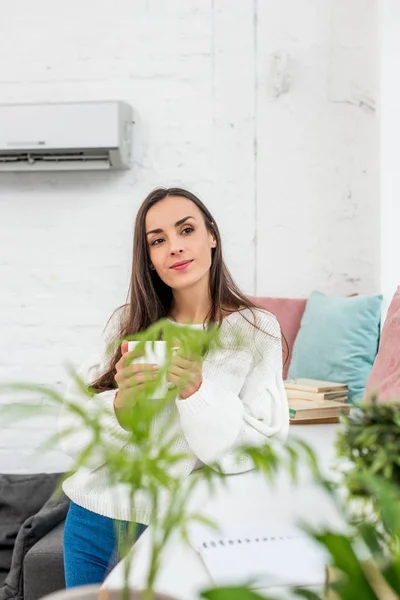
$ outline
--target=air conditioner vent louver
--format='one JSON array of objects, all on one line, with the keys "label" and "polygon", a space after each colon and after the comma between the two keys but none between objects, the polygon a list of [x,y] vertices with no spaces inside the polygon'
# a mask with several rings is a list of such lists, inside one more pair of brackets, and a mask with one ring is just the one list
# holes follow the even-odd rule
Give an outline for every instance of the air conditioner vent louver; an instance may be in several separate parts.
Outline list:
[{"label": "air conditioner vent louver", "polygon": [[25,153],[4,155],[0,155],[0,163],[21,162],[27,162],[31,164],[35,162],[55,162],[74,161],[83,162],[89,160],[105,161],[106,157],[105,153],[101,154],[78,152],[64,152],[59,154],[55,153]]}]

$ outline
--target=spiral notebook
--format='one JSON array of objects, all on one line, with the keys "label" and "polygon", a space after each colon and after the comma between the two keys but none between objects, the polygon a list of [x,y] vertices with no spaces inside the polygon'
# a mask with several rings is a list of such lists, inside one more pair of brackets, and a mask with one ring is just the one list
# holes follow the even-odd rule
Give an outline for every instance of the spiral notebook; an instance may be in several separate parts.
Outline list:
[{"label": "spiral notebook", "polygon": [[256,532],[248,530],[247,534],[242,531],[220,536],[214,535],[194,535],[194,547],[199,553],[214,584],[219,586],[247,584],[254,589],[270,587],[289,586],[323,586],[325,579],[325,567],[328,561],[327,553],[314,541],[299,530],[277,530],[273,532],[269,529]]}]

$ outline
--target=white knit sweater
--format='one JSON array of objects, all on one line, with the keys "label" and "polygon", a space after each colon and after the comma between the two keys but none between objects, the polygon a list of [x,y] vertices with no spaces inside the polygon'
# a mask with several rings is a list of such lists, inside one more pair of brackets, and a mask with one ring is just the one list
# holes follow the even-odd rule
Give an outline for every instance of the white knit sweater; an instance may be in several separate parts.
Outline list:
[{"label": "white knit sweater", "polygon": [[[161,419],[169,418],[174,411],[177,436],[175,450],[187,454],[188,458],[180,462],[178,476],[184,480],[200,463],[209,464],[217,461],[226,474],[244,472],[254,467],[248,456],[238,462],[233,449],[242,445],[261,446],[271,437],[285,442],[289,424],[289,409],[282,378],[282,353],[280,329],[276,318],[267,311],[246,309],[232,314],[225,318],[221,326],[223,348],[206,356],[203,365],[203,381],[198,391],[184,401],[178,397],[167,415],[160,415]],[[100,454],[91,458],[89,463],[64,482],[63,489],[67,496],[77,504],[96,513],[115,519],[149,524],[151,516],[145,497],[135,500],[135,506],[130,506],[128,492],[123,485],[111,487],[107,475],[107,467]],[[121,433],[121,448],[130,449],[124,442],[124,434],[128,435],[121,427],[113,411],[113,403],[116,390],[106,391],[89,398],[82,395],[73,381],[66,390],[67,398],[83,407],[93,416],[98,412],[103,431],[116,443],[114,433]],[[64,452],[73,458],[78,457],[89,441],[90,432],[84,430],[81,419],[65,409],[60,412],[59,431],[73,430],[74,434],[63,438],[60,443]],[[79,373],[83,380],[89,384],[105,371],[105,353],[103,348],[97,356],[93,357],[82,366]],[[233,350],[228,340],[233,340],[238,333],[246,340],[245,346]],[[160,421],[153,424],[155,436],[162,425]]]}]

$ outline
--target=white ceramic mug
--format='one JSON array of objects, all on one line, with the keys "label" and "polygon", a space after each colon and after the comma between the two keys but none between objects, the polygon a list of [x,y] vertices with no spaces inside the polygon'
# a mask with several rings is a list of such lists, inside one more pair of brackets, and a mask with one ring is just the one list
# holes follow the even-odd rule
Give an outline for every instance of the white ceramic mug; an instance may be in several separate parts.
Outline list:
[{"label": "white ceramic mug", "polygon": [[[146,341],[144,345],[144,355],[137,358],[132,361],[132,364],[156,364],[160,368],[165,368],[167,348],[167,341],[154,341],[156,342]],[[172,387],[167,381],[166,374],[161,380],[157,388],[148,398],[161,398],[165,397],[170,387]],[[132,352],[140,342],[135,341],[128,341],[128,352]],[[173,347],[173,351],[177,350]]]}]

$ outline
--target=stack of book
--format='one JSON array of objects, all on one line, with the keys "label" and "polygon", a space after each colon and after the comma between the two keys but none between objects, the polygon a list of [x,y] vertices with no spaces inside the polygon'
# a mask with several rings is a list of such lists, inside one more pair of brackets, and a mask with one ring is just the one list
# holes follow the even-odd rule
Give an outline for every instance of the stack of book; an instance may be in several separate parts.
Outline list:
[{"label": "stack of book", "polygon": [[290,417],[291,424],[328,423],[334,423],[339,421],[339,415],[343,413],[348,414],[351,406],[345,403],[348,397],[348,388],[347,384],[338,383],[308,379],[298,379],[296,380],[285,381],[285,387],[289,403]]}]

